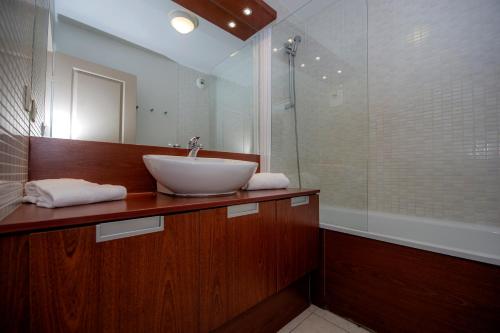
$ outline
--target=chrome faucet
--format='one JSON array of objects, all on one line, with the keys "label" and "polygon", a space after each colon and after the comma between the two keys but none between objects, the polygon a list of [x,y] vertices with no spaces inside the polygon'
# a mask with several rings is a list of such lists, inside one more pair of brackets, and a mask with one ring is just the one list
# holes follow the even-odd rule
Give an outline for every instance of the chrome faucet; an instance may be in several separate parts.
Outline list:
[{"label": "chrome faucet", "polygon": [[202,147],[202,146],[199,142],[200,137],[199,136],[195,136],[189,140],[188,147],[189,150],[188,157],[197,157],[198,152]]}]

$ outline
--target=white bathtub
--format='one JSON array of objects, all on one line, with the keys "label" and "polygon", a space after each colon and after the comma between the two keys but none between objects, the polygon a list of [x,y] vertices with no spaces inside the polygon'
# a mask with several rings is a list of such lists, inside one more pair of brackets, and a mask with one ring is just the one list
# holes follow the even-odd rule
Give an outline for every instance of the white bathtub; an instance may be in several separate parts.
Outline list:
[{"label": "white bathtub", "polygon": [[320,228],[341,232],[402,245],[488,263],[500,265],[500,228],[496,227],[459,222],[441,220],[378,212],[372,211],[368,212],[360,210],[321,205],[320,210]]}]

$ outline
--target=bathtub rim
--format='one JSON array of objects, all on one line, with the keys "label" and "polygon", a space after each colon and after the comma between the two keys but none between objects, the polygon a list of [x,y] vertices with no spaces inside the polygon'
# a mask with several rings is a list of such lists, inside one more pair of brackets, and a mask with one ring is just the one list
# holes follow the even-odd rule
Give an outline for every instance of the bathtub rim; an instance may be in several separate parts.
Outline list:
[{"label": "bathtub rim", "polygon": [[[452,256],[500,266],[500,228],[494,226],[425,218],[374,211],[364,211],[347,208],[330,206],[322,206],[320,210],[320,228],[349,234],[376,240]],[[365,217],[364,224],[367,230],[356,229],[326,221],[325,211],[336,211],[345,217],[351,214],[358,215],[352,219]],[[473,232],[475,241],[481,240],[481,245],[490,251],[482,251],[473,248],[478,244],[471,244],[474,240],[468,241],[471,230]],[[429,241],[422,238],[424,233],[428,233],[434,238],[442,237],[446,242],[441,244],[435,241]],[[408,237],[415,229],[419,229],[415,237]],[[358,226],[362,225],[361,221]]]}]

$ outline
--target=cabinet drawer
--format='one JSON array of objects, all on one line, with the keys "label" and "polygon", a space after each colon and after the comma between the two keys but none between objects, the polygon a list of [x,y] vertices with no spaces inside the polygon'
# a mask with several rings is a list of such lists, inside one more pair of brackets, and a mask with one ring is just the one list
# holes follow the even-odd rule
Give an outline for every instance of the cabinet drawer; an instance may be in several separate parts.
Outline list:
[{"label": "cabinet drawer", "polygon": [[295,197],[291,198],[291,205],[292,207],[304,205],[308,205],[309,203],[309,196],[298,196],[300,197]]},{"label": "cabinet drawer", "polygon": [[159,232],[164,230],[164,218],[159,216],[152,216],[154,217],[149,217],[134,219],[113,222],[103,223],[96,225],[96,242],[103,242],[123,238],[147,234],[155,232]]},{"label": "cabinet drawer", "polygon": [[259,213],[259,203],[249,203],[247,204],[235,205],[227,207],[227,218],[231,218],[236,217],[248,215],[257,214]]}]

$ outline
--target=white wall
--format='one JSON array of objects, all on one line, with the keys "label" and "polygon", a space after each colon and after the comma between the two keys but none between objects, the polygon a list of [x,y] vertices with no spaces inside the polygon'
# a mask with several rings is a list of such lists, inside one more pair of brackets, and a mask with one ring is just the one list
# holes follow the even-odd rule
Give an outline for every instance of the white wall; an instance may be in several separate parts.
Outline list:
[{"label": "white wall", "polygon": [[[162,146],[177,143],[185,146],[189,137],[196,135],[201,136],[205,147],[210,148],[212,140],[211,135],[212,118],[210,114],[209,89],[200,90],[196,85],[195,81],[197,77],[204,77],[211,81],[210,76],[180,65],[162,56],[88,28],[61,19],[56,23],[54,39],[56,51],[64,53],[92,62],[133,74],[137,77],[137,99],[139,107],[137,114],[137,144],[157,145]],[[153,107],[154,113],[150,111]]]}]

